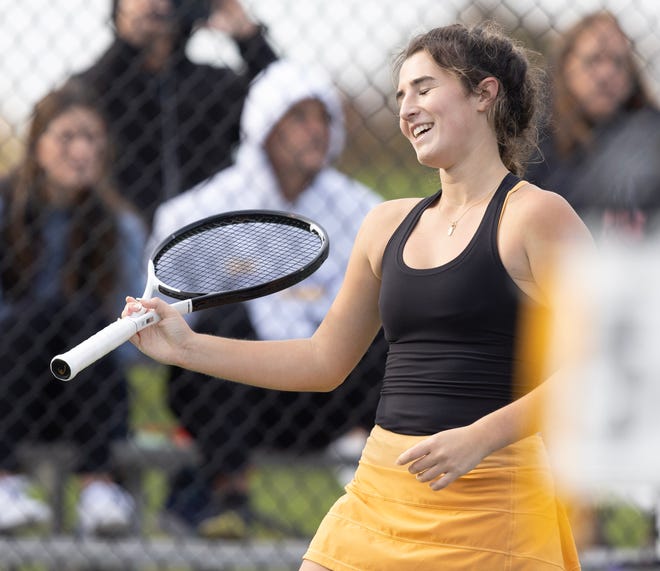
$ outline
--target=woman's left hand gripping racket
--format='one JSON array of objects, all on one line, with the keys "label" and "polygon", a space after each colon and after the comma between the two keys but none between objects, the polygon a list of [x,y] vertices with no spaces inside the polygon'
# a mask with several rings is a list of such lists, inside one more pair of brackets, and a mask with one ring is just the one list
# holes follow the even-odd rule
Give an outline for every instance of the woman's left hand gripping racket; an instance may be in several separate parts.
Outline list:
[{"label": "woman's left hand gripping racket", "polygon": [[[148,262],[148,278],[142,298],[149,298],[159,293],[180,300],[171,305],[183,314],[207,308],[256,298],[276,292],[296,284],[317,270],[327,257],[329,250],[328,237],[322,228],[304,217],[284,212],[251,210],[232,212],[206,218],[182,228],[163,241],[156,249]],[[139,315],[132,315],[114,322],[67,352],[53,358],[50,365],[52,374],[60,380],[69,381],[82,370],[126,341],[139,331],[159,321],[159,317],[153,310]]]}]

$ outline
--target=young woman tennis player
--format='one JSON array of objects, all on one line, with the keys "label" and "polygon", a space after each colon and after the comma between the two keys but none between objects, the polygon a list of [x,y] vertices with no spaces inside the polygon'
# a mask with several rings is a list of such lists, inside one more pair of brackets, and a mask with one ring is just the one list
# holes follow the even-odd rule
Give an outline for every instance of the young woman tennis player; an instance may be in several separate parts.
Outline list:
[{"label": "young woman tennis player", "polygon": [[[343,382],[383,325],[390,346],[376,424],[367,443],[356,476],[326,516],[303,559],[301,571],[397,571],[417,569],[555,571],[580,569],[570,529],[555,494],[533,412],[547,384],[518,393],[517,374],[526,367],[517,351],[518,322],[524,306],[544,303],[548,293],[544,285],[551,261],[565,248],[592,242],[587,229],[563,198],[518,179],[525,151],[534,141],[537,94],[536,76],[523,50],[489,24],[470,29],[452,24],[415,37],[397,61],[400,128],[413,147],[420,163],[439,170],[442,190],[427,198],[394,200],[375,207],[360,229],[343,285],[325,319],[311,338],[270,342],[232,340],[196,334],[163,300],[142,300],[142,306],[155,309],[164,320],[133,337],[134,345],[155,359],[246,384],[296,391],[329,391]],[[129,297],[124,315],[137,311],[141,304]]]}]

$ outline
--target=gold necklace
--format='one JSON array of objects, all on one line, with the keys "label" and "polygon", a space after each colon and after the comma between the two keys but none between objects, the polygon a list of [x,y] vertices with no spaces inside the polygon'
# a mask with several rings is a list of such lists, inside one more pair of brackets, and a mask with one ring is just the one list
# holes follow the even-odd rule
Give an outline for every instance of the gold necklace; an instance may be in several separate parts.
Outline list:
[{"label": "gold necklace", "polygon": [[488,198],[494,194],[494,190],[493,192],[488,194],[481,199],[467,207],[460,216],[456,219],[450,222],[447,233],[448,236],[452,236],[457,225],[460,221],[467,213],[469,211],[475,206],[483,202]]}]

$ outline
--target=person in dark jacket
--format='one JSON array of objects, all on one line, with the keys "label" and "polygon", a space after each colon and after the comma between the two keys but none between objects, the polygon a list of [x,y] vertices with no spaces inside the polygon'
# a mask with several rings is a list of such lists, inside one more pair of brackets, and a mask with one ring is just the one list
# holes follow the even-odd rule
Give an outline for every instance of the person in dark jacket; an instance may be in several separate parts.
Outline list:
[{"label": "person in dark jacket", "polygon": [[[242,105],[251,79],[277,58],[264,36],[264,29],[248,17],[238,0],[214,0],[208,4],[201,0],[113,0],[112,17],[116,37],[105,53],[88,69],[78,75],[94,88],[113,131],[112,135],[117,144],[116,177],[125,197],[132,201],[150,224],[154,211],[161,202],[195,185],[231,163],[232,150],[239,137],[239,121]],[[245,71],[241,74],[230,68],[193,63],[186,55],[186,46],[195,27],[201,25],[223,32],[233,38],[243,58]]]},{"label": "person in dark jacket", "polygon": [[598,11],[582,18],[563,35],[554,55],[551,78],[553,95],[546,136],[540,142],[540,156],[532,160],[526,171],[528,181],[563,195],[588,225],[597,239],[640,240],[649,235],[657,225],[657,214],[660,203],[660,112],[644,83],[643,75],[636,62],[632,44],[613,15],[606,11]]}]

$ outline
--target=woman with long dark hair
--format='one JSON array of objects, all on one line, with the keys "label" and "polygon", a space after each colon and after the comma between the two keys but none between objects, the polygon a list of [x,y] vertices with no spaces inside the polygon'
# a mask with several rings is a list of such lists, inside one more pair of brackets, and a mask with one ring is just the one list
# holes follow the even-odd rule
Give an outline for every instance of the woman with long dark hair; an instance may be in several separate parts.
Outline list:
[{"label": "woman with long dark hair", "polygon": [[527,308],[547,306],[550,295],[547,277],[564,248],[592,247],[589,231],[563,198],[520,179],[527,151],[534,143],[538,77],[524,50],[491,24],[472,28],[456,25],[434,29],[413,39],[397,61],[399,126],[421,164],[437,169],[442,189],[429,196],[388,201],[371,209],[358,232],[342,286],[319,327],[309,338],[265,341],[236,340],[194,333],[178,313],[162,300],[127,300],[126,316],[144,307],[157,310],[162,320],[131,338],[138,349],[160,361],[249,385],[288,391],[329,391],[339,386],[364,354],[382,325],[389,347],[375,423],[354,477],[326,516],[304,556],[301,571],[395,571],[415,569],[550,571],[576,571],[580,566],[570,529],[556,495],[536,413],[551,380],[545,382],[532,373],[529,356],[519,353],[520,319]]},{"label": "woman with long dark hair", "polygon": [[527,170],[527,180],[563,195],[591,228],[596,238],[640,239],[648,235],[657,225],[657,215],[660,201],[660,113],[647,88],[631,42],[614,15],[606,10],[585,15],[561,36],[552,58],[551,69],[552,100],[539,155],[530,161]]},{"label": "woman with long dark hair", "polygon": [[142,259],[145,237],[144,225],[118,193],[111,179],[112,150],[104,118],[96,107],[93,98],[80,83],[72,81],[46,95],[35,105],[22,160],[0,184],[0,315],[3,333],[0,342],[3,371],[0,386],[0,531],[48,521],[50,514],[47,507],[26,495],[23,479],[17,476],[16,448],[27,442],[65,441],[76,444],[79,455],[77,465],[82,477],[82,493],[78,507],[80,529],[84,532],[115,532],[129,526],[133,499],[111,479],[110,444],[114,439],[126,437],[128,414],[127,389],[125,370],[132,354],[125,350],[101,360],[72,383],[55,383],[48,371],[49,357],[75,344],[115,317],[126,291],[139,291],[143,283]]}]

